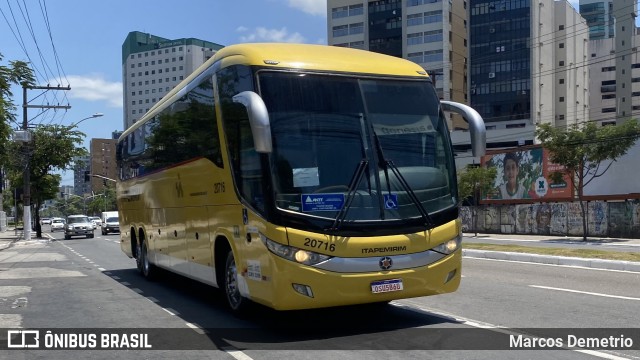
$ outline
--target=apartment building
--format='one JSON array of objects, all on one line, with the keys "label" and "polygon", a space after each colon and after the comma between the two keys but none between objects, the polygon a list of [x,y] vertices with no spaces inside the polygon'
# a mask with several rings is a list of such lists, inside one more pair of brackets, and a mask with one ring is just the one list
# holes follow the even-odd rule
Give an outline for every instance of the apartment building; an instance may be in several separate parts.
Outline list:
[{"label": "apartment building", "polygon": [[[327,28],[329,45],[356,48],[408,59],[421,65],[435,81],[435,86],[439,96],[443,99],[466,103],[468,99],[467,86],[467,1],[417,0],[327,0]],[[450,116],[449,127],[454,128],[467,128],[466,124],[459,116]]]},{"label": "apartment building", "polygon": [[138,120],[149,109],[175,86],[224,46],[211,42],[193,38],[169,39],[146,33],[134,31],[128,34],[122,46],[123,96],[124,100],[123,113],[123,129],[125,130]]}]

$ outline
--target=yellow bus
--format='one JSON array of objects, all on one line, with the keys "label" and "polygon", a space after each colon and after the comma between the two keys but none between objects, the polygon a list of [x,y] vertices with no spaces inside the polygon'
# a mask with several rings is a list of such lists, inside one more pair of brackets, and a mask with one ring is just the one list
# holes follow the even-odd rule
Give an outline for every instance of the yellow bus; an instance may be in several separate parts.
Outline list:
[{"label": "yellow bus", "polygon": [[461,230],[453,149],[443,111],[456,111],[469,121],[473,148],[478,156],[484,151],[484,123],[477,113],[465,105],[439,100],[430,78],[421,66],[406,60],[361,50],[317,45],[287,44],[241,44],[223,48],[165,96],[119,138],[117,152],[119,171],[117,186],[122,251],[135,260],[142,275],[151,278],[162,268],[222,289],[231,310],[238,313],[254,302],[279,310],[304,309],[370,303],[453,292],[458,288],[461,275]]}]

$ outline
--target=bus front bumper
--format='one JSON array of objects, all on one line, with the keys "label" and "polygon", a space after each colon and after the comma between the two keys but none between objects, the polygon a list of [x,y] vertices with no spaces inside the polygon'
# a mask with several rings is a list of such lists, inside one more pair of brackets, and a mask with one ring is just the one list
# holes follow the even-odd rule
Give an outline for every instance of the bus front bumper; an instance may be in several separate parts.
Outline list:
[{"label": "bus front bumper", "polygon": [[[298,264],[271,254],[271,265],[275,276],[263,277],[259,286],[254,280],[246,279],[248,286],[259,291],[248,295],[255,301],[279,310],[288,310],[317,308],[383,302],[400,299],[434,295],[453,292],[458,288],[461,276],[461,250],[459,249],[453,253],[427,265],[408,269],[356,273],[336,272]],[[265,287],[265,282],[271,284]]]}]

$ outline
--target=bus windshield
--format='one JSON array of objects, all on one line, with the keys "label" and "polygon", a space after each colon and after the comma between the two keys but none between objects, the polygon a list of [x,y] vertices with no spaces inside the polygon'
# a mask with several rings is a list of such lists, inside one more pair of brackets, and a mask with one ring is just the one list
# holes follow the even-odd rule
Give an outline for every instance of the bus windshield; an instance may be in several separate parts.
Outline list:
[{"label": "bus windshield", "polygon": [[399,220],[422,217],[456,206],[456,195],[454,162],[447,127],[439,109],[439,102],[432,84],[428,79],[414,80],[402,80],[389,78],[353,77],[269,71],[259,71],[258,76],[259,90],[269,112],[273,145],[270,162],[276,207],[282,211],[293,212],[334,221],[339,214],[347,221]]}]

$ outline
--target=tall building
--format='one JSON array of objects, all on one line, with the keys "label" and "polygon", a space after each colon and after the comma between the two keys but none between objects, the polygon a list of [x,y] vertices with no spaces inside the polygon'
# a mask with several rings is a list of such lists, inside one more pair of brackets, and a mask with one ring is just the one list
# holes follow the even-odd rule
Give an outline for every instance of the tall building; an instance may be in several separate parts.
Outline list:
[{"label": "tall building", "polygon": [[125,130],[134,123],[159,100],[185,78],[223,47],[222,45],[194,38],[168,39],[151,34],[134,31],[128,34],[122,46],[123,95],[124,99],[123,129]]},{"label": "tall building", "polygon": [[[484,119],[487,129],[487,147],[512,147],[534,143],[536,124],[547,123],[562,126],[578,123],[588,118],[588,29],[585,21],[567,1],[540,0],[535,2],[515,0],[504,1],[484,0],[471,0],[470,5],[470,104]],[[453,134],[454,144],[459,143],[459,151],[468,148],[460,134]]]},{"label": "tall building", "polygon": [[[466,103],[467,99],[467,1],[405,0],[327,0],[327,28],[329,45],[357,48],[408,59],[421,65],[435,81],[436,90],[442,99]],[[457,116],[450,116],[451,128],[466,128],[466,124]]]},{"label": "tall building", "polygon": [[[592,105],[590,111],[590,119],[604,125],[613,125],[631,118],[640,118],[640,55],[636,52],[624,56],[629,58],[631,63],[629,68],[624,69],[618,60],[623,56],[616,48],[617,39],[611,38],[596,40],[591,40],[589,45],[591,62],[590,67],[590,101]],[[640,34],[636,33],[632,38],[632,44],[640,44]],[[623,95],[622,90],[631,90],[631,95]],[[631,106],[630,110],[627,106]]]},{"label": "tall building", "polygon": [[93,193],[98,193],[102,192],[105,186],[113,186],[113,184],[108,184],[112,179],[115,180],[117,173],[116,160],[115,156],[116,152],[116,146],[117,140],[113,139],[106,139],[92,138],[90,145],[91,171],[90,188]]},{"label": "tall building", "polygon": [[581,15],[586,21],[589,28],[589,39],[594,40],[610,38],[613,38],[615,33],[615,25],[613,13],[613,0],[579,0],[579,11]]},{"label": "tall building", "polygon": [[85,174],[90,173],[91,165],[90,156],[85,156],[81,157],[75,157],[73,161],[75,165],[74,168],[74,182],[73,193],[78,196],[83,196],[91,193],[90,182],[85,181]]}]

